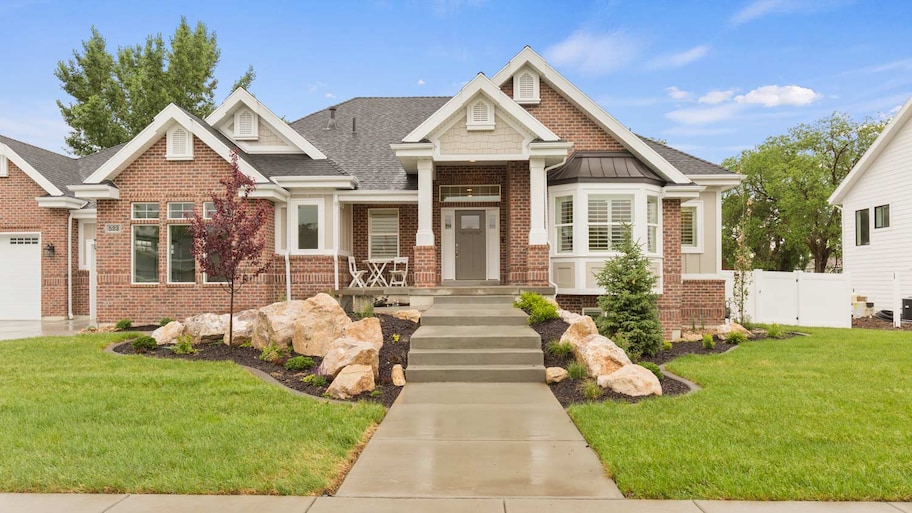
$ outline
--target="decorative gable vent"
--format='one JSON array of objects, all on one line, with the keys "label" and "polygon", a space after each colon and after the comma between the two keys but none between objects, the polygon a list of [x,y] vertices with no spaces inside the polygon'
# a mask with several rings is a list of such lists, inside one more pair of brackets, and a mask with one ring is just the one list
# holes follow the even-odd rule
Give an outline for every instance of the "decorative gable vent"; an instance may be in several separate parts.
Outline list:
[{"label": "decorative gable vent", "polygon": [[470,102],[467,112],[467,123],[466,125],[468,130],[492,130],[495,128],[494,111],[492,104],[484,99],[479,99],[474,101]]},{"label": "decorative gable vent", "polygon": [[0,177],[8,177],[8,158],[4,155],[0,155]]},{"label": "decorative gable vent", "polygon": [[167,133],[167,147],[166,158],[170,160],[191,160],[193,157],[193,147],[192,134],[182,127],[178,125],[170,129]]},{"label": "decorative gable vent", "polygon": [[241,109],[235,114],[234,125],[235,138],[239,140],[256,140],[258,137],[258,116],[248,109]]},{"label": "decorative gable vent", "polygon": [[540,78],[537,73],[529,69],[523,69],[514,76],[514,81],[513,98],[517,103],[524,104],[536,104],[540,102]]}]

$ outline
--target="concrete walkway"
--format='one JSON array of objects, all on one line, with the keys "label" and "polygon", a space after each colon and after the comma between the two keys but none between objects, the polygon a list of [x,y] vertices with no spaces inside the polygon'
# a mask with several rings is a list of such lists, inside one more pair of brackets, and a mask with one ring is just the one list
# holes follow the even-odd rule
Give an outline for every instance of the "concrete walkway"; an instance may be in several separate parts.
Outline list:
[{"label": "concrete walkway", "polygon": [[43,336],[66,336],[75,334],[90,324],[89,318],[85,317],[72,320],[44,321],[38,320],[29,320],[25,321],[13,320],[0,320],[0,341]]},{"label": "concrete walkway", "polygon": [[605,476],[602,466],[545,383],[408,383],[337,492],[336,497],[538,497],[623,498],[615,484]]}]

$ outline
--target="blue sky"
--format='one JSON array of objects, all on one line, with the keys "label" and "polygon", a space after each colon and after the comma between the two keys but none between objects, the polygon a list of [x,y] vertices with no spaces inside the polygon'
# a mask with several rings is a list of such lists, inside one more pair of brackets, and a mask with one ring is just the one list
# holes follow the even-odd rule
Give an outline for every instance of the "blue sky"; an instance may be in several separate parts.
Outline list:
[{"label": "blue sky", "polygon": [[912,2],[851,0],[624,1],[506,2],[491,0],[269,2],[191,1],[171,2],[0,0],[0,31],[5,42],[2,57],[4,79],[0,81],[0,134],[62,152],[68,127],[62,121],[54,100],[67,100],[53,74],[57,61],[69,58],[96,25],[112,48],[139,43],[150,33],[172,34],[182,14],[192,23],[202,21],[217,34],[222,56],[216,75],[221,81],[216,100],[223,101],[232,82],[252,64],[258,75],[250,90],[276,113],[291,120],[355,96],[413,96],[452,95],[479,71],[491,76],[527,44],[622,123],[642,135],[666,139],[673,146],[717,163],[797,124],[842,111],[854,117],[888,116],[912,95]]}]

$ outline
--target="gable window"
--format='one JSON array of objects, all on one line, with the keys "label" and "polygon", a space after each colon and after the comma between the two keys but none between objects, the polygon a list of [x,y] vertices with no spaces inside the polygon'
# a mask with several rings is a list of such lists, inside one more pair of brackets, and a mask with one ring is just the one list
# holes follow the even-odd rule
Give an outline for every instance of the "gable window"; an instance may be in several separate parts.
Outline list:
[{"label": "gable window", "polygon": [[166,158],[169,160],[192,160],[193,156],[193,143],[192,134],[180,125],[168,129],[167,136],[167,141]]},{"label": "gable window", "polygon": [[689,201],[681,205],[681,244],[683,253],[701,253],[703,250],[703,203],[700,201]]},{"label": "gable window", "polygon": [[324,248],[323,236],[324,208],[323,201],[319,199],[302,199],[291,202],[288,207],[289,220],[288,225],[289,247],[293,252],[302,253],[313,253]]},{"label": "gable window", "polygon": [[454,185],[440,185],[440,202],[495,202],[501,200],[501,189],[500,185],[470,185],[466,186]]},{"label": "gable window", "polygon": [[529,69],[525,69],[514,75],[513,90],[513,99],[520,104],[536,104],[540,102],[540,80],[538,74]]},{"label": "gable window", "polygon": [[239,140],[254,140],[258,139],[258,122],[257,115],[248,109],[241,109],[234,115],[234,128],[235,138]]},{"label": "gable window", "polygon": [[654,196],[647,196],[647,252],[652,253],[658,253],[658,243],[657,245],[658,235],[659,216],[658,207],[658,198]]},{"label": "gable window", "polygon": [[399,256],[399,218],[397,209],[371,209],[369,212],[369,258],[394,258]]},{"label": "gable window", "polygon": [[890,226],[890,213],[889,204],[885,205],[878,206],[874,208],[874,218],[875,216],[874,225],[875,229],[886,228]]},{"label": "gable window", "polygon": [[855,245],[857,246],[870,245],[870,214],[869,209],[855,210]]},{"label": "gable window", "polygon": [[611,251],[619,245],[623,237],[624,225],[633,223],[633,202],[632,198],[613,197],[597,195],[590,195],[588,199],[588,233],[589,237],[588,246],[590,251]]},{"label": "gable window", "polygon": [[0,177],[8,177],[9,173],[8,168],[9,167],[8,162],[8,158],[4,155],[0,155]]},{"label": "gable window", "polygon": [[195,204],[191,202],[175,202],[171,203],[168,203],[168,219],[177,220],[192,219],[194,214]]},{"label": "gable window", "polygon": [[168,259],[169,277],[168,279],[169,283],[191,283],[195,282],[195,259],[192,253],[193,239],[190,229],[188,225],[169,225],[169,252]]},{"label": "gable window", "polygon": [[555,198],[555,226],[557,234],[557,253],[573,253],[573,196],[564,196]]},{"label": "gable window", "polygon": [[134,225],[132,230],[133,246],[133,283],[158,283],[158,263],[159,225]]},{"label": "gable window", "polygon": [[155,219],[159,219],[159,203],[132,203],[132,220]]},{"label": "gable window", "polygon": [[468,130],[492,130],[495,128],[494,111],[493,105],[485,99],[480,98],[470,102],[467,111],[467,122],[466,126]]}]

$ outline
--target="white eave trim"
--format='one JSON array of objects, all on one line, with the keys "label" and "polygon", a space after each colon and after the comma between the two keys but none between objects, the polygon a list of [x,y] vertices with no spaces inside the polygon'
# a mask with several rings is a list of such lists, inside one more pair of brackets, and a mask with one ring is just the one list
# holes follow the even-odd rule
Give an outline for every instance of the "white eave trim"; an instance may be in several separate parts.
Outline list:
[{"label": "white eave trim", "polygon": [[91,209],[81,209],[73,212],[72,215],[74,219],[84,219],[93,220],[97,218],[97,209],[93,208]]},{"label": "white eave trim", "polygon": [[723,191],[739,185],[745,177],[744,175],[732,174],[726,174],[722,175],[687,175],[696,184],[709,187],[721,187]]},{"label": "white eave trim", "polygon": [[432,158],[434,150],[434,143],[419,143],[398,143],[390,144],[390,147],[395,153],[398,158]]},{"label": "white eave trim", "polygon": [[6,156],[9,161],[13,163],[51,196],[62,196],[63,192],[54,185],[31,165],[7,145],[0,141],[0,154]]},{"label": "white eave trim", "polygon": [[74,193],[77,198],[90,199],[120,199],[119,189],[109,184],[85,184],[81,185],[75,185],[67,186],[68,189]]},{"label": "white eave trim", "polygon": [[50,196],[46,197],[39,197],[35,199],[40,207],[51,208],[74,209],[80,209],[88,203],[85,200],[67,196]]},{"label": "white eave trim", "polygon": [[[264,199],[279,203],[285,203],[291,194],[288,191],[281,187],[274,184],[264,183],[262,184],[256,184],[255,188],[251,191],[247,197],[249,199]],[[243,198],[244,194],[239,191],[239,196]]]},{"label": "white eave trim", "polygon": [[704,191],[706,187],[697,185],[668,185],[662,188],[663,196],[664,199],[694,199],[699,198],[700,192]]},{"label": "white eave trim", "polygon": [[364,191],[358,191],[342,192],[337,195],[340,203],[387,203],[391,204],[406,203],[418,203],[418,191],[378,191],[366,190]]},{"label": "white eave trim", "polygon": [[573,142],[556,141],[552,142],[535,142],[529,143],[529,157],[564,157],[568,156],[573,146]]},{"label": "white eave trim", "polygon": [[357,178],[349,176],[275,176],[270,179],[280,186],[287,189],[298,188],[320,188],[324,189],[328,188],[339,189],[353,189],[357,186],[358,182]]},{"label": "white eave trim", "polygon": [[830,205],[840,205],[852,188],[882,152],[896,136],[902,126],[906,124],[912,116],[912,97],[903,106],[896,115],[884,129],[827,200]]}]

